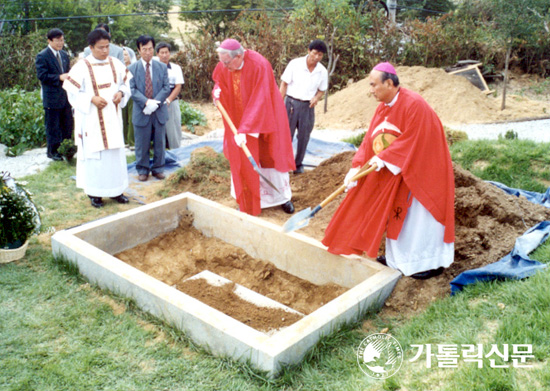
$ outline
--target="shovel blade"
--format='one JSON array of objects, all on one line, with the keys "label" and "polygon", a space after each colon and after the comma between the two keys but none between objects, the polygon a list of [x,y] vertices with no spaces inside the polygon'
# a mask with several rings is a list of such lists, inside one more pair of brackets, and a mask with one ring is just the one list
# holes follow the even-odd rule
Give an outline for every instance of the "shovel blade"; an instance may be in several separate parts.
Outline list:
[{"label": "shovel blade", "polygon": [[284,224],[282,228],[282,232],[286,233],[294,231],[304,227],[308,225],[310,220],[312,216],[312,212],[311,208],[307,208],[297,213],[293,216]]}]

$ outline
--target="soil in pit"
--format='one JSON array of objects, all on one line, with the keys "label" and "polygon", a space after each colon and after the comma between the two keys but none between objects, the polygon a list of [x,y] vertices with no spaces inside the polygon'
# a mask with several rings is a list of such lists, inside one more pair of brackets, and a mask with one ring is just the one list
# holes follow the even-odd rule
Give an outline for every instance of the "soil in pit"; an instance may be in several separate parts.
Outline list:
[{"label": "soil in pit", "polygon": [[[450,295],[450,281],[464,271],[495,262],[511,251],[517,237],[539,222],[550,219],[550,210],[539,205],[534,204],[521,197],[510,196],[498,188],[480,179],[457,165],[454,165],[455,183],[455,261],[442,275],[424,281],[406,277],[401,278],[381,312],[381,316],[391,316],[406,317],[423,310],[435,299]],[[322,163],[316,168],[303,174],[290,176],[294,204],[297,211],[316,206],[342,184],[343,179],[350,168],[354,152],[347,152],[333,156]],[[309,225],[297,231],[318,240],[323,239],[325,229],[345,194],[342,194],[322,209],[309,221]],[[277,207],[262,210],[260,217],[282,226],[291,217]],[[236,203],[227,195],[213,200],[232,207],[237,207]],[[185,190],[193,192],[193,188],[186,182]],[[382,241],[380,253],[384,250]],[[219,186],[213,182],[212,186]]]},{"label": "soil in pit", "polygon": [[267,307],[258,307],[245,300],[238,299],[229,284],[217,288],[210,285],[205,291],[206,281],[186,280],[207,269],[212,272],[285,305],[305,315],[310,313],[345,292],[346,288],[333,284],[319,286],[278,269],[270,262],[253,258],[243,250],[214,237],[207,237],[192,226],[192,213],[186,212],[182,214],[179,228],[114,256],[155,278],[202,301],[234,318],[259,330],[266,331],[288,326],[302,317],[296,314]]}]

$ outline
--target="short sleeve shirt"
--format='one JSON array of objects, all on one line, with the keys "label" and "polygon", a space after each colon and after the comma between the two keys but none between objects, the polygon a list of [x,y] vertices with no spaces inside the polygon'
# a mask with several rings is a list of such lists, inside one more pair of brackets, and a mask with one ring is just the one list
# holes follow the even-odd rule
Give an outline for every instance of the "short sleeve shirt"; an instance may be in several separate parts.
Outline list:
[{"label": "short sleeve shirt", "polygon": [[170,68],[168,68],[168,76],[170,87],[170,89],[173,89],[176,85],[180,84],[184,85],[184,79],[182,70],[180,66],[174,63],[170,62]]},{"label": "short sleeve shirt", "polygon": [[328,73],[325,67],[319,62],[311,73],[309,70],[306,62],[307,56],[297,58],[290,61],[280,79],[288,84],[287,91],[287,95],[296,99],[307,101],[311,100],[314,97],[318,90],[322,91],[326,91],[328,87]]}]

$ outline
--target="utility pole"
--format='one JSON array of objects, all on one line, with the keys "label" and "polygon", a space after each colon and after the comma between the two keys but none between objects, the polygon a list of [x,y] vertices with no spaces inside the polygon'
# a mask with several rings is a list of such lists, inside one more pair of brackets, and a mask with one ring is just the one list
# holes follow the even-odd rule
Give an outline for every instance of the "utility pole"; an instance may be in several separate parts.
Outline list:
[{"label": "utility pole", "polygon": [[396,20],[397,0],[387,0],[387,4],[388,8],[390,21],[394,24],[395,24]]}]

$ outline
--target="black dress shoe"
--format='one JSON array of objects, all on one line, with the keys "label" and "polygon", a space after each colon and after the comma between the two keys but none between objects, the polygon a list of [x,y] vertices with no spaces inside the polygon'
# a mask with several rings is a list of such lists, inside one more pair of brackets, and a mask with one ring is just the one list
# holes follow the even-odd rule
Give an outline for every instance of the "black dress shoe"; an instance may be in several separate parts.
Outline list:
[{"label": "black dress shoe", "polygon": [[376,262],[377,261],[385,266],[387,266],[387,264],[386,257],[382,255],[383,256],[379,256],[376,258]]},{"label": "black dress shoe", "polygon": [[97,197],[89,196],[89,197],[91,201],[91,205],[96,208],[100,208],[104,206],[104,204],[101,197]]},{"label": "black dress shoe", "polygon": [[48,154],[48,158],[49,158],[55,161],[62,161],[63,159],[62,155],[61,155],[58,153],[54,153],[52,154]]},{"label": "black dress shoe", "polygon": [[284,212],[288,214],[290,214],[294,213],[295,209],[293,204],[292,201],[289,201],[287,202],[281,206]]},{"label": "black dress shoe", "polygon": [[298,167],[297,168],[297,169],[293,171],[293,174],[300,174],[304,173],[304,167],[302,166]]},{"label": "black dress shoe", "polygon": [[124,195],[122,194],[116,197],[112,197],[110,198],[121,204],[124,204],[129,203],[129,199]]},{"label": "black dress shoe", "polygon": [[428,270],[423,272],[419,272],[412,275],[410,277],[421,280],[425,280],[442,274],[444,270],[444,268],[442,267],[438,267],[440,268]]}]

